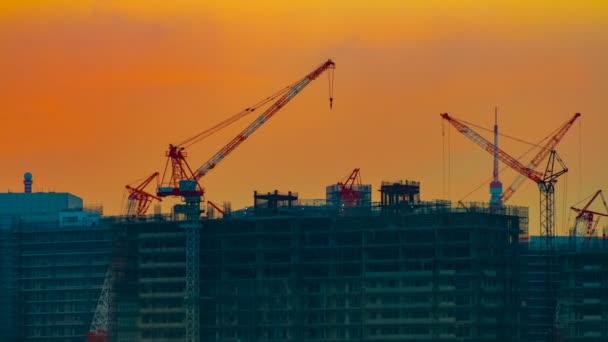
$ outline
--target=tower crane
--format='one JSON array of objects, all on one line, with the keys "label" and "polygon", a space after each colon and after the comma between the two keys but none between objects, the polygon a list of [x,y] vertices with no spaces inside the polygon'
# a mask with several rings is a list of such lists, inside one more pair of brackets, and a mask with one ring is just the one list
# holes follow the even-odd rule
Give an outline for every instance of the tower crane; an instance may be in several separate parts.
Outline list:
[{"label": "tower crane", "polygon": [[[555,235],[554,228],[555,206],[554,202],[555,190],[555,184],[560,176],[569,171],[554,149],[548,151],[549,159],[544,173],[539,172],[529,167],[525,166],[515,158],[502,150],[481,136],[466,125],[450,116],[447,112],[440,116],[450,123],[461,133],[523,176],[533,181],[538,185],[540,193],[540,220],[541,236],[545,236],[549,248]],[[564,132],[559,135],[552,138],[551,143],[547,146],[555,146],[563,136],[569,127],[580,115],[578,112],[570,121],[569,125],[564,125],[558,132]],[[562,169],[555,170],[556,162]],[[536,157],[531,164],[535,163],[540,163],[541,158],[536,162]],[[514,193],[514,189],[509,192]]]},{"label": "tower crane", "polygon": [[343,182],[338,182],[338,186],[340,187],[340,191],[339,195],[342,203],[346,208],[350,208],[357,204],[357,201],[361,199],[362,195],[359,191],[355,189],[355,185],[361,185],[360,168],[355,168],[347,179]]},{"label": "tower crane", "polygon": [[[201,198],[204,194],[204,190],[198,181],[204,176],[266,122],[270,119],[309,84],[326,70],[335,68],[335,63],[331,60],[327,60],[310,73],[300,80],[253,106],[247,108],[237,115],[245,115],[254,111],[271,100],[278,99],[248,126],[201,166],[194,171],[188,164],[186,158],[185,146],[199,139],[199,134],[177,145],[170,144],[166,154],[167,162],[161,183],[157,190],[157,197],[179,196],[183,198],[186,205],[182,208],[187,215],[199,216]],[[330,93],[330,104],[334,102]],[[330,73],[330,80],[334,75]]]},{"label": "tower crane", "polygon": [[154,180],[158,180],[159,173],[155,172],[138,185],[134,187],[130,185],[126,185],[125,189],[129,192],[127,204],[126,213],[127,216],[140,215],[144,215],[148,209],[152,201],[155,200],[162,201],[162,199],[156,196],[145,191],[145,188]]},{"label": "tower crane", "polygon": [[[601,217],[608,217],[608,205],[604,196],[603,195],[602,190],[597,190],[594,194],[584,207],[579,209],[580,208],[571,207],[571,209],[577,213],[575,225],[573,231],[573,235],[577,236],[579,232],[577,231],[579,226],[584,229],[585,237],[585,243],[588,243],[591,239],[596,233],[596,228],[598,224]],[[605,212],[601,212],[595,211],[589,209],[590,207],[597,198],[601,199]]]},{"label": "tower crane", "polygon": [[[247,108],[224,121],[176,145],[171,144],[166,154],[167,161],[161,183],[157,190],[157,197],[182,197],[184,204],[175,206],[175,212],[185,214],[187,221],[182,226],[186,231],[186,283],[185,294],[186,316],[186,342],[199,342],[200,290],[199,258],[200,250],[200,234],[198,222],[201,212],[201,203],[204,193],[204,188],[199,184],[200,179],[204,176],[226,157],[297,95],[312,81],[316,79],[325,71],[329,71],[330,95],[330,109],[333,104],[333,70],[336,64],[330,59],[321,64],[303,78],[252,106]],[[251,113],[260,107],[269,103],[273,100],[277,100],[242,131],[215,154],[206,162],[194,171],[186,161],[186,147]]]}]

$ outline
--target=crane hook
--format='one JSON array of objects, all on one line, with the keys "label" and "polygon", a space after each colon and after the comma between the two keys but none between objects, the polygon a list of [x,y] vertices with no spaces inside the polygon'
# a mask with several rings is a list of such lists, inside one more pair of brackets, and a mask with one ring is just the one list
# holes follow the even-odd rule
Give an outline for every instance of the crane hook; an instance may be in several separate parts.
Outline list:
[{"label": "crane hook", "polygon": [[330,110],[332,109],[333,105],[333,97],[330,97],[329,100]]}]

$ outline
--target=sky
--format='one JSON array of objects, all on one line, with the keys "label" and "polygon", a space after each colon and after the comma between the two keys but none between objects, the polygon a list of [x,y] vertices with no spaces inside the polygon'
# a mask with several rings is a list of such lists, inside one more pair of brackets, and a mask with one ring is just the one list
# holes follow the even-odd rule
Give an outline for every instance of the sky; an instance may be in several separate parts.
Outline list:
[{"label": "sky", "polygon": [[[303,198],[324,198],[325,186],[345,179],[355,166],[361,169],[363,182],[374,185],[374,200],[381,180],[421,180],[422,199],[486,201],[493,157],[443,123],[439,115],[444,112],[485,127],[492,127],[494,107],[498,107],[501,132],[534,143],[542,139],[577,112],[583,114],[557,148],[570,171],[557,184],[558,233],[565,233],[572,217],[568,208],[599,189],[607,190],[605,148],[608,66],[608,4],[604,1],[317,1],[88,1],[84,0],[10,1],[0,2],[0,190],[22,192],[22,175],[26,170],[34,174],[34,190],[70,192],[82,197],[87,204],[103,204],[106,215],[121,213],[125,186],[164,168],[167,145],[184,140],[298,80],[330,57],[336,62],[333,110],[329,110],[327,74],[317,79],[202,180],[207,198],[215,202],[231,201],[234,209],[252,204],[253,191],[293,190]],[[188,149],[188,160],[193,169],[201,165],[255,117],[249,117]],[[530,233],[538,234],[538,189],[530,180],[511,199],[509,204],[530,206]],[[530,146],[501,137],[501,148],[517,157]],[[500,174],[505,187],[516,177],[511,170]],[[163,211],[170,211],[170,202],[163,202]]]}]

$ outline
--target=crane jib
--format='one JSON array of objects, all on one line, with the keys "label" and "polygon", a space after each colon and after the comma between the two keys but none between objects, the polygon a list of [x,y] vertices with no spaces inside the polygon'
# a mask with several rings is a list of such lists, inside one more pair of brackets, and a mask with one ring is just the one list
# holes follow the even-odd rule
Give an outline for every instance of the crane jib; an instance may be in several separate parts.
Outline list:
[{"label": "crane jib", "polygon": [[[157,190],[158,197],[176,196],[187,197],[187,205],[193,207],[187,211],[192,214],[199,211],[195,208],[200,201],[193,200],[195,196],[201,195],[205,192],[198,181],[240,145],[244,141],[253,134],[291,100],[305,88],[310,82],[318,77],[326,70],[335,68],[335,63],[331,60],[327,60],[301,79],[287,87],[239,113],[177,145],[171,145],[167,154],[168,159],[163,176]],[[270,102],[268,108],[203,164],[193,172],[185,158],[184,144],[191,144],[200,140],[234,122],[255,109]],[[333,97],[333,78],[330,72],[330,104]]]}]

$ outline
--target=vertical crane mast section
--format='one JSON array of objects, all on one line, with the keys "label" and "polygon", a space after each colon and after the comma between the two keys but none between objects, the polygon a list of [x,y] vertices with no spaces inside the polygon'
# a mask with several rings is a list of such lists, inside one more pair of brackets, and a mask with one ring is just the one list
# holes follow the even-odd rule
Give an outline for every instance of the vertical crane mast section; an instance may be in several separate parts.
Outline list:
[{"label": "vertical crane mast section", "polygon": [[259,128],[271,118],[283,107],[299,93],[313,80],[326,70],[331,68],[335,68],[335,64],[332,60],[328,60],[292,87],[270,107],[219,151],[194,172],[194,177],[198,179],[204,176],[208,171],[212,169],[222,160],[244,141]]}]

